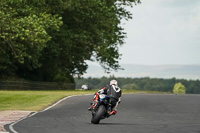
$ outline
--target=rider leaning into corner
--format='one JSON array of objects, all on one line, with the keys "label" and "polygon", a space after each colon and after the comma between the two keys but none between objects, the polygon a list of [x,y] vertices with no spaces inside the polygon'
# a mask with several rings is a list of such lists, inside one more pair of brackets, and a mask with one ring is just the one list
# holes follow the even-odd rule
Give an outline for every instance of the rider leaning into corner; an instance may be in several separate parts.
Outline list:
[{"label": "rider leaning into corner", "polygon": [[121,102],[121,98],[122,92],[120,88],[119,89],[118,84],[116,80],[111,80],[109,85],[108,85],[94,94],[94,99],[92,103],[92,106],[89,108],[88,109],[89,111],[97,105],[100,93],[101,94],[105,94],[109,96],[110,96],[111,104],[112,111],[111,111],[110,115],[115,115],[117,112],[117,107],[120,102]]}]

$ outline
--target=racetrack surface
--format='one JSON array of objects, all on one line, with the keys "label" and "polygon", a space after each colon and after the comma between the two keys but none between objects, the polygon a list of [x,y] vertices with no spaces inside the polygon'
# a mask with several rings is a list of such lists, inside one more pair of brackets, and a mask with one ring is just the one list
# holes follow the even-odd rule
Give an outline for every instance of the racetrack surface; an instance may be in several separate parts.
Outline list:
[{"label": "racetrack surface", "polygon": [[[93,95],[81,96],[75,96],[67,99],[63,101],[57,105],[43,112],[40,112],[17,123],[13,127],[16,132],[14,133],[92,133],[90,132],[99,133],[105,132],[122,133],[200,133],[200,95],[175,95],[149,94],[126,94],[122,96],[122,101],[118,108],[118,113],[114,116],[100,121],[100,124],[90,124],[91,116],[91,112],[87,111],[87,109],[90,105],[89,104],[93,98]],[[7,124],[6,130],[11,132]]]}]

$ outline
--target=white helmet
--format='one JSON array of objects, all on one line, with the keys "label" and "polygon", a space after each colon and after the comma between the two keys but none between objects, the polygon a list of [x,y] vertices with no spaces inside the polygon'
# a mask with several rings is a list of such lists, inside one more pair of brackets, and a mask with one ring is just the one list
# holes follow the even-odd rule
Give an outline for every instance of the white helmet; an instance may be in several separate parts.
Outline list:
[{"label": "white helmet", "polygon": [[110,85],[116,85],[117,87],[118,84],[116,80],[111,80],[110,83]]}]

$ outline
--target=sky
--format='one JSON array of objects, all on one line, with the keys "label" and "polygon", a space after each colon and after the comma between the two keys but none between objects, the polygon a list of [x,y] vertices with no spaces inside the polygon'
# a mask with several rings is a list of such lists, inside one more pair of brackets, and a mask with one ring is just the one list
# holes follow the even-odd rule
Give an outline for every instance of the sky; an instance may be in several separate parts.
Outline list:
[{"label": "sky", "polygon": [[[124,40],[125,44],[119,48],[119,51],[122,55],[119,61],[120,66],[126,70],[122,70],[124,71],[111,72],[111,75],[129,77],[152,77],[171,78],[173,77],[189,79],[200,79],[200,11],[200,0],[141,0],[142,3],[128,9],[132,14],[133,19],[131,19],[128,21],[123,21],[121,26],[122,26],[127,34],[127,38]],[[105,74],[103,68],[98,72],[97,67],[91,65],[100,66],[98,63],[93,63],[89,62],[89,68],[84,76],[86,77],[90,76],[94,77],[109,76]]]},{"label": "sky", "polygon": [[127,34],[124,45],[120,47],[119,51],[122,55],[119,64],[130,64],[153,65],[169,65],[173,64],[184,65],[200,65],[200,0],[141,0],[142,3],[128,9],[133,15],[133,19],[126,21],[122,21],[122,26]]}]

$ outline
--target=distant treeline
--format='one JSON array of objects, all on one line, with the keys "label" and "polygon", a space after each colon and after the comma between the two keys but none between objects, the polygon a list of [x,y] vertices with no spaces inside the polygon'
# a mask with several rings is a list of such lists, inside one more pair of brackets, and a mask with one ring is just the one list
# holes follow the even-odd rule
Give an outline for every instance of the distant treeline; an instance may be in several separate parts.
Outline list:
[{"label": "distant treeline", "polygon": [[110,77],[94,78],[88,77],[90,78],[75,79],[76,87],[76,89],[80,89],[83,84],[87,84],[88,85],[93,89],[100,89],[107,85],[111,79],[115,79],[118,81],[118,85],[119,85],[121,89],[126,89],[145,90],[160,91],[167,92],[172,92],[173,89],[175,84],[181,82],[186,88],[186,93],[196,94],[200,94],[200,80],[191,80],[179,79],[173,78],[169,79],[151,78],[147,77],[143,78],[118,78]]}]

